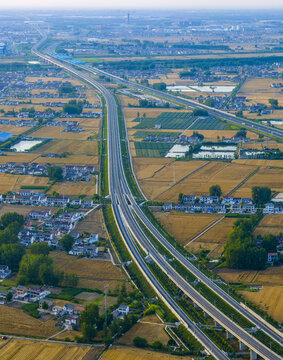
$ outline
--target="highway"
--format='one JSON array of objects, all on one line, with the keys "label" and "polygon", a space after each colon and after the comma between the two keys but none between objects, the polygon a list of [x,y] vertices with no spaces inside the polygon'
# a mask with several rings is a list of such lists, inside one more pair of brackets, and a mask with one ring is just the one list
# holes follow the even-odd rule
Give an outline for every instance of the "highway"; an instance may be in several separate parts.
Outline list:
[{"label": "highway", "polygon": [[116,76],[97,68],[83,65],[74,65],[95,74],[105,76],[116,82],[122,83],[127,86],[156,96],[161,97],[171,102],[177,103],[194,109],[201,109],[206,110],[209,114],[213,116],[220,117],[226,120],[234,123],[238,125],[248,127],[254,130],[260,131],[268,136],[275,136],[283,140],[283,131],[278,129],[273,128],[260,124],[258,124],[252,121],[242,118],[221,110],[212,108],[189,99],[187,99],[164,92],[129,81]]},{"label": "highway", "polygon": [[[118,227],[125,242],[136,263],[160,296],[178,317],[195,335],[210,353],[218,359],[228,359],[227,355],[220,351],[184,313],[175,302],[163,288],[150,271],[136,247],[132,235],[145,251],[150,254],[155,261],[175,283],[179,287],[191,298],[203,308],[228,330],[257,353],[266,359],[273,360],[277,360],[281,358],[249,334],[224,315],[212,305],[199,293],[186,282],[182,278],[169,264],[150,242],[142,231],[137,223],[132,209],[136,210],[139,217],[141,211],[132,196],[126,180],[123,168],[120,145],[120,139],[117,114],[117,105],[111,93],[104,87],[86,75],[74,69],[68,65],[61,63],[53,59],[48,58],[46,59],[64,68],[94,86],[102,92],[106,100],[108,111],[108,147],[109,175],[109,186],[112,202],[113,211]],[[44,57],[40,54],[35,52],[38,55]]]},{"label": "highway", "polygon": [[[259,317],[250,312],[245,308],[236,300],[204,274],[177,250],[173,245],[168,242],[149,220],[135,201],[135,200],[130,194],[131,202],[136,213],[145,225],[166,249],[191,272],[201,281],[236,310],[263,331],[274,340],[278,342],[281,346],[283,343],[283,338],[280,332],[268,323],[264,321]],[[164,93],[130,82],[120,79],[125,83],[130,84],[134,87],[145,89],[151,93],[155,93],[164,94]],[[95,72],[97,71],[106,74],[112,78],[117,79],[116,77],[97,69],[96,69],[91,72]],[[260,126],[262,132],[262,128],[269,131],[269,128],[265,126]],[[89,71],[89,67],[79,66],[85,70]]]}]

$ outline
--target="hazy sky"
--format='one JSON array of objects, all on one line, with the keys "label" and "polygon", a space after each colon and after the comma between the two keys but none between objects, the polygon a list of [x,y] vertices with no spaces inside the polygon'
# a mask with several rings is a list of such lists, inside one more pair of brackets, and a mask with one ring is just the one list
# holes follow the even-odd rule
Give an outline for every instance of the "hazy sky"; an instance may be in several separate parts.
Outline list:
[{"label": "hazy sky", "polygon": [[189,0],[134,0],[136,1],[128,0],[80,0],[78,1],[70,0],[7,0],[9,1],[0,0],[0,8],[17,8],[15,9],[24,8],[76,8],[80,9],[85,8],[111,8],[115,9],[122,8],[180,8],[206,8],[210,9],[219,8],[252,8],[256,9],[263,8],[283,8],[283,0],[231,0],[227,1],[221,0],[199,0],[195,1]]}]

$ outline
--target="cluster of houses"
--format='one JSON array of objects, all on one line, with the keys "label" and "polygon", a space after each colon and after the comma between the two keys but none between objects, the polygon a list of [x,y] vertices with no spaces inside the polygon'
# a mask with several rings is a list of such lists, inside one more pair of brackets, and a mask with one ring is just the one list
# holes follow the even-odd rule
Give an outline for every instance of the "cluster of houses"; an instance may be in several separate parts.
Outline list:
[{"label": "cluster of houses", "polygon": [[72,248],[69,252],[69,255],[80,256],[91,258],[93,258],[97,257],[99,253],[99,249],[96,245],[96,244],[99,240],[98,234],[90,234],[90,236],[91,237],[82,239],[78,236],[77,237],[74,244]]},{"label": "cluster of houses", "polygon": [[263,210],[263,214],[283,214],[283,203],[279,202],[270,202],[266,204]]},{"label": "cluster of houses", "polygon": [[[35,162],[30,163],[22,162],[24,163],[8,162],[5,164],[0,164],[0,173],[6,173],[22,175],[41,176],[48,176],[48,168],[53,165],[49,163],[43,163],[43,164]],[[90,175],[95,172],[95,166],[91,165],[66,165],[63,169],[63,178],[69,181],[90,181]],[[29,192],[28,195],[32,195]]]},{"label": "cluster of houses", "polygon": [[95,202],[89,198],[80,199],[82,198],[71,198],[68,196],[49,196],[43,193],[36,193],[32,190],[20,190],[17,192],[13,192],[6,195],[0,194],[0,202],[7,204],[13,204],[26,205],[39,206],[58,207],[75,206],[79,206],[82,208],[92,208]]},{"label": "cluster of houses", "polygon": [[36,242],[44,242],[53,247],[59,247],[59,239],[65,234],[69,233],[73,230],[76,225],[78,221],[84,219],[84,212],[73,212],[63,213],[57,216],[52,216],[51,211],[49,210],[44,210],[40,211],[31,211],[28,216],[26,224],[23,229],[19,232],[18,236],[20,244],[26,247]]},{"label": "cluster of houses", "polygon": [[3,125],[10,125],[20,127],[34,127],[38,125],[38,123],[36,120],[30,119],[12,120],[5,118],[0,118],[0,124]]},{"label": "cluster of houses", "polygon": [[163,211],[168,211],[175,210],[184,212],[189,213],[217,213],[224,214],[228,212],[232,213],[245,214],[255,214],[257,211],[257,209],[250,198],[240,198],[224,196],[221,200],[218,196],[201,196],[198,198],[194,195],[184,195],[182,203],[177,204],[167,203],[163,204]]},{"label": "cluster of houses", "polygon": [[56,119],[50,121],[45,125],[48,126],[61,127],[65,127],[64,132],[82,132],[83,130],[84,129],[79,126],[79,122],[74,120],[73,121],[69,121],[63,120],[64,121],[59,121]]},{"label": "cluster of houses", "polygon": [[9,292],[12,293],[12,300],[10,301],[16,301],[24,303],[35,302],[42,300],[50,294],[50,291],[46,290],[44,287],[40,288],[34,287],[27,287],[20,285],[16,286],[18,287],[12,287],[11,289],[7,290],[3,290],[0,294],[0,304],[4,304],[7,302],[6,297]]}]

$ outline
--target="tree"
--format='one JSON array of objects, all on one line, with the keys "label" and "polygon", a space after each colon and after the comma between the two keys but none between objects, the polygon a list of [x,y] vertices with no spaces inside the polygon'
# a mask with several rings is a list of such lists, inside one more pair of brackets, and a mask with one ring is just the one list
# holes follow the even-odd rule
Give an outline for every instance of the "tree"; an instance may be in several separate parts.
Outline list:
[{"label": "tree", "polygon": [[277,108],[278,106],[278,101],[279,100],[275,99],[272,98],[268,100],[272,108]]},{"label": "tree", "polygon": [[46,255],[27,254],[23,256],[23,257],[20,263],[18,275],[18,282],[24,285],[30,283],[37,284],[58,285],[62,277],[62,272],[55,269],[52,258]]},{"label": "tree", "polygon": [[97,330],[97,324],[99,320],[99,310],[98,305],[94,303],[90,303],[90,304],[86,306],[85,310],[81,313],[79,321],[81,325],[83,337],[88,341],[91,341],[96,334]]},{"label": "tree", "polygon": [[184,198],[184,194],[183,193],[179,193],[178,198],[178,202],[181,203],[182,203]]},{"label": "tree", "polygon": [[166,83],[162,82],[158,83],[153,84],[153,88],[157,90],[162,91],[166,90]]},{"label": "tree", "polygon": [[70,115],[75,114],[81,114],[83,109],[83,103],[80,101],[77,102],[76,100],[71,100],[66,104],[65,104],[63,108],[63,112],[70,114]]},{"label": "tree", "polygon": [[136,347],[143,348],[147,347],[148,345],[148,343],[146,339],[138,336],[133,339],[133,343]]},{"label": "tree", "polygon": [[48,170],[48,177],[51,179],[49,180],[61,181],[63,178],[63,169],[61,167],[57,166],[49,166],[47,172]]},{"label": "tree", "polygon": [[272,234],[265,234],[262,241],[262,246],[266,251],[267,252],[276,252],[277,250],[278,241],[276,236]]},{"label": "tree", "polygon": [[13,296],[12,292],[8,292],[6,296],[6,300],[7,304],[8,302],[12,302],[11,301],[13,297]]},{"label": "tree", "polygon": [[209,188],[209,192],[210,196],[216,196],[220,197],[222,193],[221,187],[220,186],[216,184],[217,185],[213,185]]},{"label": "tree", "polygon": [[160,350],[163,348],[163,345],[161,341],[157,340],[153,342],[151,346],[152,346],[153,349]]},{"label": "tree", "polygon": [[24,216],[19,214],[15,212],[8,212],[1,216],[1,223],[5,229],[7,227],[12,223],[14,223],[17,222],[21,227],[24,223]]},{"label": "tree", "polygon": [[47,243],[34,243],[33,244],[29,246],[29,250],[31,254],[39,254],[48,255],[51,250]]},{"label": "tree", "polygon": [[44,310],[48,310],[48,305],[46,301],[45,300],[42,304],[42,309]]},{"label": "tree", "polygon": [[20,262],[25,253],[25,251],[24,247],[18,244],[4,244],[0,246],[0,258],[1,264],[9,266],[9,268],[13,271],[17,271],[19,267]]},{"label": "tree", "polygon": [[74,237],[68,234],[65,234],[60,240],[60,244],[64,250],[68,253],[72,248],[73,245],[75,241]]},{"label": "tree", "polygon": [[240,130],[237,132],[235,136],[237,137],[241,137],[246,138],[247,132],[245,129],[241,129],[243,130]]},{"label": "tree", "polygon": [[67,273],[65,274],[64,275],[63,282],[64,286],[69,287],[76,287],[78,284],[78,280],[79,282],[78,276],[74,273]]},{"label": "tree", "polygon": [[258,205],[266,203],[271,200],[271,189],[267,187],[253,186],[252,189],[252,200]]},{"label": "tree", "polygon": [[208,116],[208,112],[206,110],[200,109],[194,109],[193,112],[193,116]]}]

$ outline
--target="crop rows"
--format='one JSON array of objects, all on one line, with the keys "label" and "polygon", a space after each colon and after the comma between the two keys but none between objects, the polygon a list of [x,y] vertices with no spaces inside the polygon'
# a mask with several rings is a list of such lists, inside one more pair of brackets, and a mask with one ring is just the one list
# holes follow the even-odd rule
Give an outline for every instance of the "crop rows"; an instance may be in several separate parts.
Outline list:
[{"label": "crop rows", "polygon": [[150,142],[142,141],[140,142],[134,142],[135,146],[136,154],[137,157],[164,157],[169,150],[172,146],[172,143],[154,142]]}]

